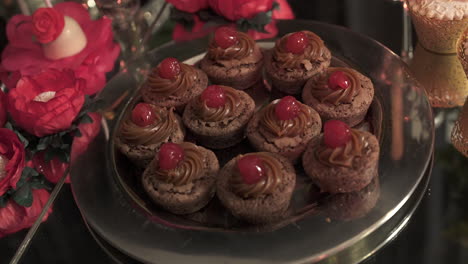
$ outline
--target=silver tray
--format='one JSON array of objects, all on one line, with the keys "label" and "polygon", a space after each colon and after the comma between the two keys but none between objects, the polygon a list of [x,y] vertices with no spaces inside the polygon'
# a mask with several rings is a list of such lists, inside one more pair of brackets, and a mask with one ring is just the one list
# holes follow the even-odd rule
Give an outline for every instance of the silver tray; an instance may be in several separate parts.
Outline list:
[{"label": "silver tray", "polygon": [[[340,27],[315,22],[295,21],[283,21],[279,23],[280,36],[288,32],[307,29],[315,32],[323,38],[336,60],[355,67],[373,80],[376,90],[376,100],[382,112],[380,131],[381,155],[379,163],[379,179],[372,189],[365,190],[365,194],[376,194],[379,199],[371,202],[372,207],[355,217],[340,217],[339,213],[349,208],[361,208],[355,203],[364,202],[360,197],[372,198],[373,195],[324,199],[322,208],[336,208],[331,210],[312,210],[313,214],[287,222],[287,226],[267,233],[258,228],[236,229],[232,233],[229,225],[217,229],[195,228],[195,223],[182,223],[180,218],[167,215],[157,209],[143,206],[141,195],[128,189],[129,185],[118,174],[119,162],[114,162],[114,150],[109,133],[118,122],[119,118],[109,121],[94,142],[90,146],[88,152],[77,160],[72,169],[72,185],[76,201],[84,217],[96,233],[114,247],[142,262],[157,263],[300,263],[325,261],[331,257],[340,259],[354,254],[357,262],[369,253],[353,250],[363,239],[380,234],[371,248],[375,249],[390,237],[391,233],[386,234],[378,231],[403,208],[418,186],[429,165],[434,139],[432,112],[423,90],[408,71],[406,66],[396,55],[380,44],[366,37]],[[139,63],[133,68],[114,77],[100,96],[111,103],[130,90],[129,101],[115,112],[119,116],[136,95],[135,91],[141,81],[136,73],[145,71],[144,63]],[[155,65],[165,57],[173,56],[185,61],[202,53],[208,44],[206,38],[188,43],[169,44],[151,52],[143,59],[146,64]]]}]

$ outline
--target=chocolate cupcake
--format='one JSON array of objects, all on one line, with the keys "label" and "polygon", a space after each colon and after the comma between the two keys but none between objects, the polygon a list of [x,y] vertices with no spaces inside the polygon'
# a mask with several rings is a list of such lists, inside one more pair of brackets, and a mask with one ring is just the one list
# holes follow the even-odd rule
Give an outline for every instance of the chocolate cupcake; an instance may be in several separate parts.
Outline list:
[{"label": "chocolate cupcake", "polygon": [[265,67],[267,75],[270,79],[274,88],[286,94],[300,94],[305,83],[310,78],[325,71],[331,63],[331,54],[320,37],[309,31],[301,31],[288,34],[277,40],[274,49],[265,54]]},{"label": "chocolate cupcake", "polygon": [[217,186],[217,195],[223,205],[236,217],[252,223],[268,223],[282,218],[289,205],[295,185],[296,177],[292,164],[285,158],[275,153],[259,152],[237,156],[227,163],[221,170],[218,177]]},{"label": "chocolate cupcake", "polygon": [[345,122],[350,126],[354,126],[360,123],[364,118],[372,102],[374,94],[374,88],[370,79],[353,69],[349,68],[340,68],[330,67],[324,74],[318,75],[310,79],[306,84],[303,90],[302,95],[303,102],[316,110],[321,116],[323,121],[332,120],[339,120]]},{"label": "chocolate cupcake", "polygon": [[252,38],[245,33],[237,32],[233,29],[228,27],[222,27],[217,30],[209,45],[207,53],[200,63],[200,68],[206,73],[213,84],[225,85],[237,89],[246,89],[252,86],[261,79],[262,75],[263,59],[263,55],[260,49]]},{"label": "chocolate cupcake", "polygon": [[225,86],[212,85],[205,89],[203,93],[191,101],[185,109],[183,116],[183,123],[194,135],[199,144],[210,148],[217,149],[227,148],[236,144],[243,140],[245,136],[244,129],[253,114],[255,107],[255,103],[251,97],[244,92]]},{"label": "chocolate cupcake", "polygon": [[208,84],[208,79],[205,73],[193,66],[178,62],[176,58],[166,58],[156,67],[152,71],[149,75],[141,90],[141,94],[144,101],[156,105],[166,107],[174,107],[181,113],[186,103],[197,96],[201,94]]},{"label": "chocolate cupcake", "polygon": [[185,130],[179,116],[174,113],[173,108],[169,109],[145,103],[140,103],[135,106],[132,112],[127,115],[122,121],[119,129],[116,134],[115,141],[116,147],[136,165],[143,168],[152,160],[162,144],[168,142],[173,142],[178,143],[183,141],[185,136]]},{"label": "chocolate cupcake", "polygon": [[277,153],[285,157],[294,163],[301,156],[310,140],[320,134],[322,124],[319,114],[310,107],[299,102],[293,96],[286,96],[280,100],[276,100],[271,103],[254,115],[247,128],[247,135],[252,145],[259,151],[264,151]]},{"label": "chocolate cupcake", "polygon": [[154,159],[145,170],[142,176],[142,183],[146,192],[156,204],[175,214],[187,214],[192,213],[201,209],[211,200],[214,195],[215,191],[216,176],[219,170],[219,164],[215,154],[211,151],[188,142],[184,142],[179,144],[169,143],[164,144]]},{"label": "chocolate cupcake", "polygon": [[324,134],[310,142],[303,156],[303,166],[306,173],[320,188],[323,192],[338,193],[346,193],[360,190],[369,184],[378,171],[379,145],[377,138],[369,132],[352,129],[343,122],[336,120],[330,120],[324,124]]}]

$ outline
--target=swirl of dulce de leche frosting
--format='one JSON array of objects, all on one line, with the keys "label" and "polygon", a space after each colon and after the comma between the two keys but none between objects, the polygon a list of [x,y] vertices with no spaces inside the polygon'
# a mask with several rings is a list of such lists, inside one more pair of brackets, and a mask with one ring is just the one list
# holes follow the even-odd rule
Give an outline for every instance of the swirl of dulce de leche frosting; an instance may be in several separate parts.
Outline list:
[{"label": "swirl of dulce de leche frosting", "polygon": [[155,121],[151,124],[145,127],[141,127],[137,125],[131,120],[130,115],[123,122],[120,128],[120,137],[122,140],[124,142],[131,145],[139,145],[148,146],[154,144],[158,144],[164,141],[176,130],[179,123],[178,119],[174,113],[174,109],[172,108],[168,110],[165,108],[153,105],[150,106],[154,109],[154,114],[156,117]]},{"label": "swirl of dulce de leche frosting", "polygon": [[275,107],[279,100],[277,100],[272,103],[265,107],[265,108],[262,112],[262,116],[260,120],[260,126],[274,135],[278,137],[294,137],[302,134],[306,127],[310,126],[312,122],[311,115],[311,110],[307,107],[300,103],[300,110],[295,118],[287,120],[282,120],[278,119],[275,113]]},{"label": "swirl of dulce de leche frosting", "polygon": [[226,49],[221,48],[216,44],[214,39],[212,39],[209,45],[207,54],[209,59],[216,61],[230,60],[235,59],[240,60],[247,57],[253,53],[256,46],[255,42],[250,36],[245,33],[241,32],[237,32],[237,38],[238,42],[234,45]]},{"label": "swirl of dulce de leche frosting", "polygon": [[286,50],[286,44],[288,36],[293,33],[291,33],[277,40],[273,52],[273,57],[279,67],[284,68],[301,68],[302,64],[308,71],[311,67],[311,63],[321,58],[326,48],[322,39],[317,35],[309,31],[301,31],[307,36],[308,40],[308,44],[303,53],[301,54],[295,54],[291,53]]},{"label": "swirl of dulce de leche frosting", "polygon": [[163,170],[157,166],[155,174],[158,179],[165,182],[170,183],[176,186],[184,185],[202,177],[204,166],[204,155],[200,152],[199,147],[191,143],[185,142],[178,144],[184,149],[184,159],[178,164],[176,168],[168,170]]},{"label": "swirl of dulce de leche frosting", "polygon": [[146,83],[149,93],[162,96],[176,96],[180,95],[184,92],[191,88],[198,77],[196,69],[192,66],[182,63],[180,63],[181,70],[179,75],[172,79],[165,79],[159,76],[158,71],[158,67],[153,68],[152,72],[148,76]]},{"label": "swirl of dulce de leche frosting", "polygon": [[364,141],[364,137],[363,133],[355,129],[351,129],[351,139],[343,146],[335,148],[329,148],[322,142],[317,149],[315,153],[318,160],[323,165],[331,167],[335,166],[352,167],[354,158],[359,157],[365,154],[364,151],[367,147],[368,143]]},{"label": "swirl of dulce de leche frosting", "polygon": [[[326,75],[321,76],[317,83],[310,91],[312,95],[322,103],[326,102],[330,103],[334,105],[338,105],[342,103],[351,103],[355,96],[359,95],[361,88],[361,83],[359,78],[351,69],[347,68],[334,68],[330,67],[327,71]],[[350,82],[349,87],[345,89],[334,90],[328,87],[328,78],[334,71],[341,71],[349,78]]]},{"label": "swirl of dulce de leche frosting", "polygon": [[276,188],[282,184],[282,166],[280,162],[274,157],[268,153],[264,152],[260,152],[258,153],[247,154],[245,155],[255,155],[259,157],[263,162],[264,169],[266,170],[263,179],[256,183],[252,184],[248,184],[244,182],[236,165],[235,166],[234,173],[230,179],[230,186],[232,187],[232,191],[238,195],[245,198],[256,197],[262,195],[270,194],[274,192]]},{"label": "swirl of dulce de leche frosting", "polygon": [[201,98],[201,96],[198,97],[196,102],[195,107],[198,111],[197,112],[201,120],[208,122],[215,122],[223,120],[227,118],[232,117],[234,111],[241,103],[236,90],[230,87],[219,85],[224,89],[226,101],[225,105],[217,108],[212,108],[207,106],[205,102]]}]

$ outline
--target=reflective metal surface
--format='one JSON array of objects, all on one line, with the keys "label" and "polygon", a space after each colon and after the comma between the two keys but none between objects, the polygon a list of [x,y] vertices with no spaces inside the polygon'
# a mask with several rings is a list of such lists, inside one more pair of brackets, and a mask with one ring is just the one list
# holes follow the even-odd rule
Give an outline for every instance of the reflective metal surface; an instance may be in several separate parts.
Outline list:
[{"label": "reflective metal surface", "polygon": [[[72,185],[76,201],[83,215],[94,230],[112,245],[138,260],[150,263],[297,263],[324,261],[330,258],[347,262],[357,262],[391,237],[393,228],[381,229],[393,220],[401,224],[403,220],[394,220],[399,214],[410,215],[405,209],[408,205],[411,213],[417,204],[410,203],[417,187],[425,189],[425,184],[421,183],[424,173],[428,167],[433,147],[434,134],[431,109],[423,91],[412,77],[404,63],[393,53],[375,41],[343,28],[314,22],[286,21],[279,24],[280,35],[293,31],[306,29],[314,31],[322,37],[335,56],[355,66],[372,79],[376,88],[376,98],[382,105],[383,115],[380,166],[380,198],[373,209],[364,217],[349,221],[339,221],[320,216],[309,217],[274,232],[256,233],[228,233],[186,230],[171,228],[158,223],[143,213],[122,191],[111,172],[109,136],[104,129],[85,155],[79,158],[72,169]],[[153,66],[165,57],[174,56],[180,59],[190,58],[203,51],[207,44],[206,39],[183,44],[167,45],[149,54],[144,60]],[[128,71],[115,77],[102,94],[103,98],[112,102],[128,90],[134,90],[138,85],[137,78]],[[353,249],[363,241],[374,236],[373,242],[357,251]],[[116,122],[111,121],[108,125],[111,131]]]}]

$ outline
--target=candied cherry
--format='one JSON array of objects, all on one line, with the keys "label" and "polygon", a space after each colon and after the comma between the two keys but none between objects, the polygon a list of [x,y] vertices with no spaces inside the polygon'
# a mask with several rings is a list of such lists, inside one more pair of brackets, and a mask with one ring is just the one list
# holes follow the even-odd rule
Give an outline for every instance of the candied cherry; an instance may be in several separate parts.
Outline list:
[{"label": "candied cherry", "polygon": [[303,32],[295,32],[288,36],[286,42],[286,50],[291,53],[295,54],[299,54],[303,53],[308,44],[308,40],[306,34]]},{"label": "candied cherry", "polygon": [[180,162],[184,159],[184,152],[183,148],[179,145],[174,143],[169,142],[162,145],[160,149],[158,154],[159,168],[163,169],[164,170],[168,170],[176,168]]},{"label": "candied cherry", "polygon": [[287,96],[285,97],[284,97],[276,104],[275,109],[275,113],[276,117],[280,120],[289,120],[295,118],[298,114],[300,110],[299,102],[292,96]]},{"label": "candied cherry", "polygon": [[263,162],[261,158],[256,155],[246,155],[238,160],[237,162],[237,166],[239,170],[241,176],[243,180],[246,184],[254,184],[258,182],[264,177],[266,170],[265,170]]},{"label": "candied cherry", "polygon": [[351,138],[351,130],[349,126],[345,123],[341,121],[337,120],[328,120],[324,125],[324,137],[323,135],[325,145],[331,148],[336,148],[342,146],[344,146]]},{"label": "candied cherry", "polygon": [[159,66],[158,73],[161,78],[168,79],[172,79],[179,75],[181,70],[179,61],[174,58],[170,57],[165,59],[161,62]]},{"label": "candied cherry", "polygon": [[226,101],[225,93],[224,89],[220,86],[216,85],[211,85],[206,88],[201,95],[201,98],[209,108],[218,108],[224,106]]},{"label": "candied cherry", "polygon": [[328,84],[329,88],[333,90],[346,89],[350,86],[351,81],[347,75],[342,71],[335,71],[331,73],[328,78]]},{"label": "candied cherry", "polygon": [[216,45],[222,48],[222,49],[226,49],[234,45],[238,42],[237,36],[237,32],[235,29],[228,27],[220,27],[215,31],[214,38]]},{"label": "candied cherry", "polygon": [[156,117],[152,106],[146,103],[140,103],[135,106],[136,107],[132,110],[131,117],[132,122],[138,126],[143,127],[149,126],[151,124],[155,121]]}]

